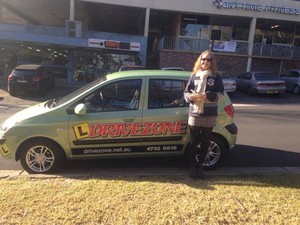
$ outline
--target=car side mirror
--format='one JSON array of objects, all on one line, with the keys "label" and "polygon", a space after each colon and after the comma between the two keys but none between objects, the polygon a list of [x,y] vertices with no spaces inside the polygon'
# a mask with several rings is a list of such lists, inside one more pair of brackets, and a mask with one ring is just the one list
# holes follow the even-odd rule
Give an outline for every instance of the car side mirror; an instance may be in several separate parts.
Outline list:
[{"label": "car side mirror", "polygon": [[85,115],[87,110],[86,106],[84,105],[86,104],[81,103],[79,104],[75,107],[74,113],[75,111],[75,114],[80,115]]}]

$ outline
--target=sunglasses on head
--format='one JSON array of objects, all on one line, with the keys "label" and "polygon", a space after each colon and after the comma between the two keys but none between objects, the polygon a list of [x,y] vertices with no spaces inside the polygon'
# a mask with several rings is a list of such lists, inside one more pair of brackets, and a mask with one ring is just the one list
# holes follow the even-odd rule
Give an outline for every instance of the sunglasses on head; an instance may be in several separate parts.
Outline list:
[{"label": "sunglasses on head", "polygon": [[213,60],[210,58],[201,58],[202,61],[207,61],[211,62]]}]

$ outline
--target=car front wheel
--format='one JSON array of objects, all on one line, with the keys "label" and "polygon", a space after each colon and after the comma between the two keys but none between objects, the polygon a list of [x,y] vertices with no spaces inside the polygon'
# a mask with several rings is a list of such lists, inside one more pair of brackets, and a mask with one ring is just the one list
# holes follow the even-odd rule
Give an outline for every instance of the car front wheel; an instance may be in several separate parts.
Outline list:
[{"label": "car front wheel", "polygon": [[[215,136],[211,139],[210,144],[211,142],[209,149],[206,159],[203,164],[204,169],[206,170],[210,170],[216,168],[221,162],[225,153],[225,148],[223,142],[216,136]],[[200,146],[199,146],[200,148],[202,147]]]},{"label": "car front wheel", "polygon": [[299,95],[300,93],[300,87],[297,85],[296,85],[293,90],[293,92],[295,95]]},{"label": "car front wheel", "polygon": [[23,168],[30,174],[35,174],[50,173],[56,171],[62,164],[64,160],[64,156],[60,147],[56,144],[46,140],[38,140],[34,141],[30,141],[23,146],[22,151],[20,157],[20,161]]}]

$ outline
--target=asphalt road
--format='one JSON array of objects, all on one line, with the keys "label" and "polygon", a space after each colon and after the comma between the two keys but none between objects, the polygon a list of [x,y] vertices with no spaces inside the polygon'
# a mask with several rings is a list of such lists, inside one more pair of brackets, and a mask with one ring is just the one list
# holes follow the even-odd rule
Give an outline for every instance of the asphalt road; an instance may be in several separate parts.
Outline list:
[{"label": "asphalt road", "polygon": [[[256,96],[250,96],[240,92],[232,94],[231,99],[234,105],[235,111],[235,122],[239,129],[238,138],[236,145],[235,150],[227,154],[221,166],[225,167],[300,167],[300,140],[299,142],[300,132],[299,128],[300,120],[300,96],[295,96],[289,93],[279,96],[270,96],[266,95]],[[70,169],[79,168],[83,170],[93,168],[105,168],[122,167],[126,168],[135,167],[137,168],[142,167],[187,167],[186,161],[179,157],[177,158],[146,158],[128,159],[100,160],[75,162],[69,162],[66,169]],[[22,109],[51,97],[55,97],[54,95],[59,93],[55,90],[51,93],[42,99],[32,96],[27,96],[21,99],[5,95],[4,100],[0,101],[0,124],[10,115]],[[20,170],[21,166],[17,162],[9,161],[0,158],[0,170]],[[67,92],[72,91],[69,88]]]}]

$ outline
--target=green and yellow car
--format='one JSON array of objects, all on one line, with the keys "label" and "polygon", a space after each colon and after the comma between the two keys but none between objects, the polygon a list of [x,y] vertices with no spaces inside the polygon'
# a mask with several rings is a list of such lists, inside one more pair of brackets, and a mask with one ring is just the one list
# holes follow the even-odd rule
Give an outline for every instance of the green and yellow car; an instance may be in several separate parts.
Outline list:
[{"label": "green and yellow car", "polygon": [[[29,173],[51,173],[62,167],[64,160],[72,160],[95,159],[106,157],[122,157],[173,156],[184,155],[187,150],[189,139],[187,122],[188,112],[188,106],[182,97],[190,72],[165,70],[134,70],[129,71],[113,73],[92,82],[64,97],[50,100],[28,108],[13,115],[2,124],[0,132],[0,152],[3,157],[13,159],[20,162],[23,168]],[[219,102],[219,114],[211,142],[209,158],[204,164],[207,168],[214,168],[220,163],[226,151],[233,149],[237,138],[237,128],[233,120],[234,110],[227,93]]]}]

